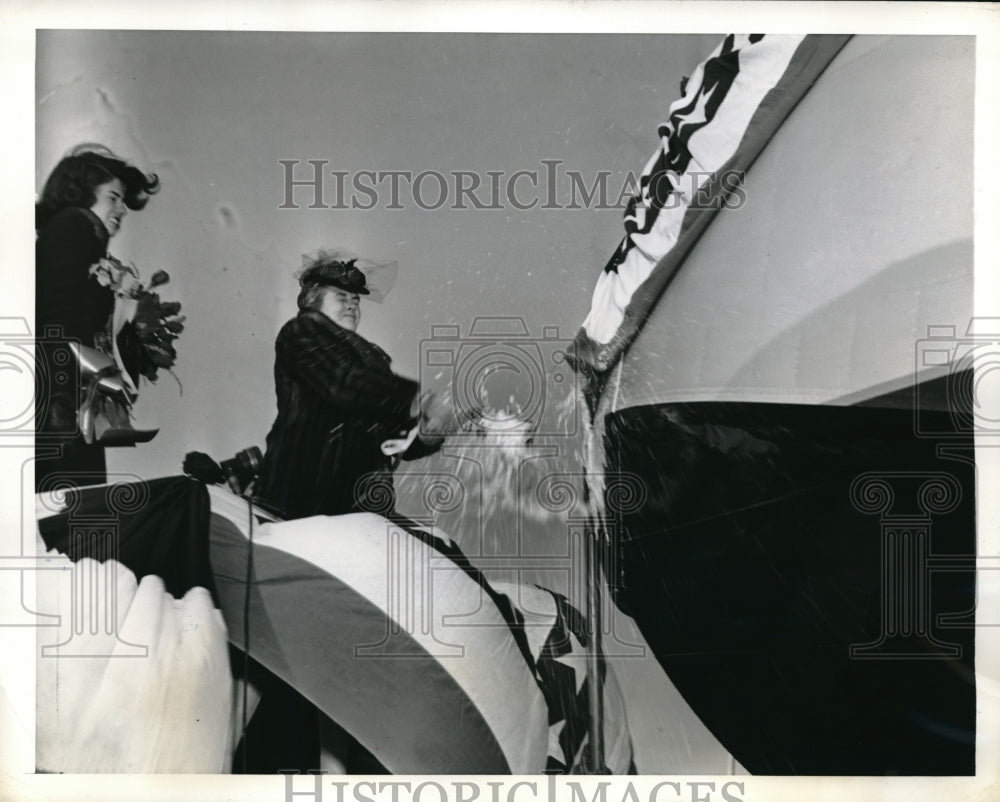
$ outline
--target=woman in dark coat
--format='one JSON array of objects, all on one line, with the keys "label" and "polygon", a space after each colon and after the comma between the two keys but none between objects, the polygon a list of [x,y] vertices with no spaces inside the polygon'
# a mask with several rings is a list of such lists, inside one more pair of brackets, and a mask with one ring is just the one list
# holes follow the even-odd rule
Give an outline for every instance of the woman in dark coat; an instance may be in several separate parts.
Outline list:
[{"label": "woman in dark coat", "polygon": [[[360,320],[359,296],[369,294],[364,273],[351,262],[319,259],[302,273],[298,315],[283,326],[276,341],[275,378],[278,413],[268,437],[257,492],[287,518],[369,511],[388,516],[395,510],[391,476],[392,459],[381,451],[381,444],[415,425],[419,406],[417,383],[391,372],[388,354],[354,332]],[[429,453],[440,443],[417,441],[405,455],[407,459]]]},{"label": "woman in dark coat", "polygon": [[[419,394],[417,383],[392,372],[389,357],[381,348],[355,333],[360,319],[359,298],[370,293],[365,274],[349,259],[322,252],[300,274],[299,313],[282,327],[276,340],[274,368],[278,413],[266,442],[266,452],[256,484],[256,495],[286,519],[367,511],[404,523],[396,513],[392,478],[393,458],[382,451],[382,443],[399,437],[424,419],[427,431],[442,431],[453,422],[450,408],[433,394]],[[319,765],[319,717],[315,707],[285,684],[272,678],[257,680],[263,696],[244,743],[250,771],[264,773],[291,768],[310,771]],[[325,733],[334,739],[338,756],[352,773],[384,773],[376,759],[333,722],[325,721]],[[441,445],[441,438],[417,437],[402,456],[408,460],[431,453]]]},{"label": "woman in dark coat", "polygon": [[103,446],[85,443],[78,431],[77,414],[81,398],[74,364],[67,361],[69,340],[110,353],[111,318],[114,308],[114,291],[101,285],[90,269],[106,255],[109,239],[117,233],[128,210],[142,210],[150,195],[159,190],[158,178],[124,162],[101,145],[80,146],[60,162],[49,177],[36,208],[36,334],[38,341],[36,364],[36,491],[43,491],[58,478],[81,486],[106,482],[106,464]]}]

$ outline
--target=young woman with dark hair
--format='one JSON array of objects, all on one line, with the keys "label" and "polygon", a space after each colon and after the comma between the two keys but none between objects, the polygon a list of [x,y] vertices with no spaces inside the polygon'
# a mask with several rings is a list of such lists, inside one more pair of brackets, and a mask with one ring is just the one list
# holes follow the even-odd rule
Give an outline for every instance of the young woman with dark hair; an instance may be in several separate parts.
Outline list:
[{"label": "young woman with dark hair", "polygon": [[99,144],[76,146],[71,153],[60,161],[47,180],[40,199],[36,206],[36,228],[40,229],[46,225],[52,217],[67,208],[92,209],[98,199],[98,189],[117,179],[120,184],[124,206],[137,211],[144,208],[150,196],[159,191],[159,182],[156,174],[147,174],[114,155],[111,151]]},{"label": "young woman with dark hair", "polygon": [[36,208],[36,336],[38,340],[36,395],[36,491],[47,489],[46,479],[55,475],[79,485],[99,484],[107,480],[104,447],[86,443],[78,431],[77,414],[81,400],[78,382],[72,380],[73,366],[65,362],[67,341],[109,352],[113,350],[111,320],[115,305],[115,294],[91,269],[106,256],[109,239],[117,233],[128,210],[140,210],[159,188],[158,177],[135,168],[101,145],[80,145],[60,161],[47,180]]}]

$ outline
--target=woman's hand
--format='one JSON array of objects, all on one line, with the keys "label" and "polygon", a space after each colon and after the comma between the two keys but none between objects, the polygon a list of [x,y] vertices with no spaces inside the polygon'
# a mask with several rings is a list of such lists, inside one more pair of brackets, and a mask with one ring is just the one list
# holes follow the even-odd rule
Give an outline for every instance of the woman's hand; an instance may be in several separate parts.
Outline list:
[{"label": "woman's hand", "polygon": [[465,410],[456,408],[450,390],[441,391],[437,390],[425,390],[418,395],[419,408],[418,437],[426,445],[439,446],[447,436],[457,434],[467,429],[469,421],[475,419],[482,410]]}]

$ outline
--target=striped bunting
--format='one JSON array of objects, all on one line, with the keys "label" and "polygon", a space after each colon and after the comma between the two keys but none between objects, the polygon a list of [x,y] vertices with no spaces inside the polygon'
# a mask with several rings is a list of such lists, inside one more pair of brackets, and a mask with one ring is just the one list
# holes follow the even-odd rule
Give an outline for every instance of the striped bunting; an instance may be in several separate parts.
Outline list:
[{"label": "striped bunting", "polygon": [[625,236],[598,279],[589,313],[575,339],[573,360],[577,369],[591,374],[609,370],[636,336],[647,317],[695,242],[719,209],[740,203],[742,177],[779,127],[846,42],[850,36],[750,35],[729,35],[682,86],[683,96],[670,106],[668,120],[659,127],[660,145],[640,175],[640,194],[632,198],[624,214]]},{"label": "striped bunting", "polygon": [[[250,655],[349,731],[392,773],[517,774],[578,773],[589,764],[589,706],[585,660],[589,643],[582,615],[559,594],[537,586],[495,581],[486,589],[445,550],[434,547],[435,537],[422,538],[370,513],[260,524],[254,536],[254,584],[250,600]],[[222,489],[210,486],[212,559],[231,642],[242,649],[248,511],[245,501]],[[634,773],[633,755],[621,690],[603,655],[599,659],[604,704],[605,766],[614,774]]]},{"label": "striped bunting", "polygon": [[[586,659],[591,644],[588,634],[588,625],[581,612],[570,604],[564,596],[539,586],[494,582],[495,590],[507,596],[520,615],[534,661],[536,675],[548,709],[548,750],[544,774],[586,774],[592,763],[589,735],[591,717]],[[603,702],[603,766],[612,775],[636,774],[632,745],[625,711],[624,698],[613,671],[609,671],[605,655],[598,652],[598,672]]]},{"label": "striped bunting", "polygon": [[[270,523],[255,527],[252,581],[249,602],[250,642],[242,643],[247,546],[245,502],[218,488],[209,488],[212,506],[211,533],[212,562],[231,642],[289,685],[354,736],[388,770],[396,774],[534,774],[544,769],[547,749],[547,704],[532,672],[499,610],[485,602],[482,588],[448,558],[386,520],[367,513]],[[479,611],[472,623],[464,625],[473,611]]]}]

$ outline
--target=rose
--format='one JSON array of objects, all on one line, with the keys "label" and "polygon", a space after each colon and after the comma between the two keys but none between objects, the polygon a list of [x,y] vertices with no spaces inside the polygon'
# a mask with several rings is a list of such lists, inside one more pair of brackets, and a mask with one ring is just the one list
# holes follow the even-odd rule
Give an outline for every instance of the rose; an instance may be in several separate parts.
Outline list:
[{"label": "rose", "polygon": [[163,270],[158,270],[151,276],[149,288],[150,289],[166,284],[169,280],[169,274]]},{"label": "rose", "polygon": [[117,271],[112,264],[107,258],[103,258],[89,268],[89,275],[95,278],[101,286],[112,287],[116,283]]},{"label": "rose", "polygon": [[151,276],[148,288],[140,281],[138,270],[132,264],[125,264],[109,254],[90,267],[89,273],[102,286],[109,287],[118,297],[132,299],[137,302],[131,320],[141,351],[138,372],[152,382],[156,381],[160,369],[170,371],[178,358],[173,343],[183,331],[185,318],[180,315],[181,303],[174,301],[163,303],[153,289],[169,282],[170,278],[166,271],[158,270]]},{"label": "rose", "polygon": [[143,285],[135,274],[123,270],[116,289],[117,296],[128,298],[137,298],[144,290]]},{"label": "rose", "polygon": [[107,271],[99,268],[96,265],[91,271],[91,275],[96,278],[98,284],[105,287],[109,287],[112,283],[112,279],[110,273]]},{"label": "rose", "polygon": [[113,256],[107,255],[90,267],[89,274],[97,280],[100,285],[110,288],[118,297],[131,298],[138,298],[144,291],[137,269],[132,264],[126,265]]}]

